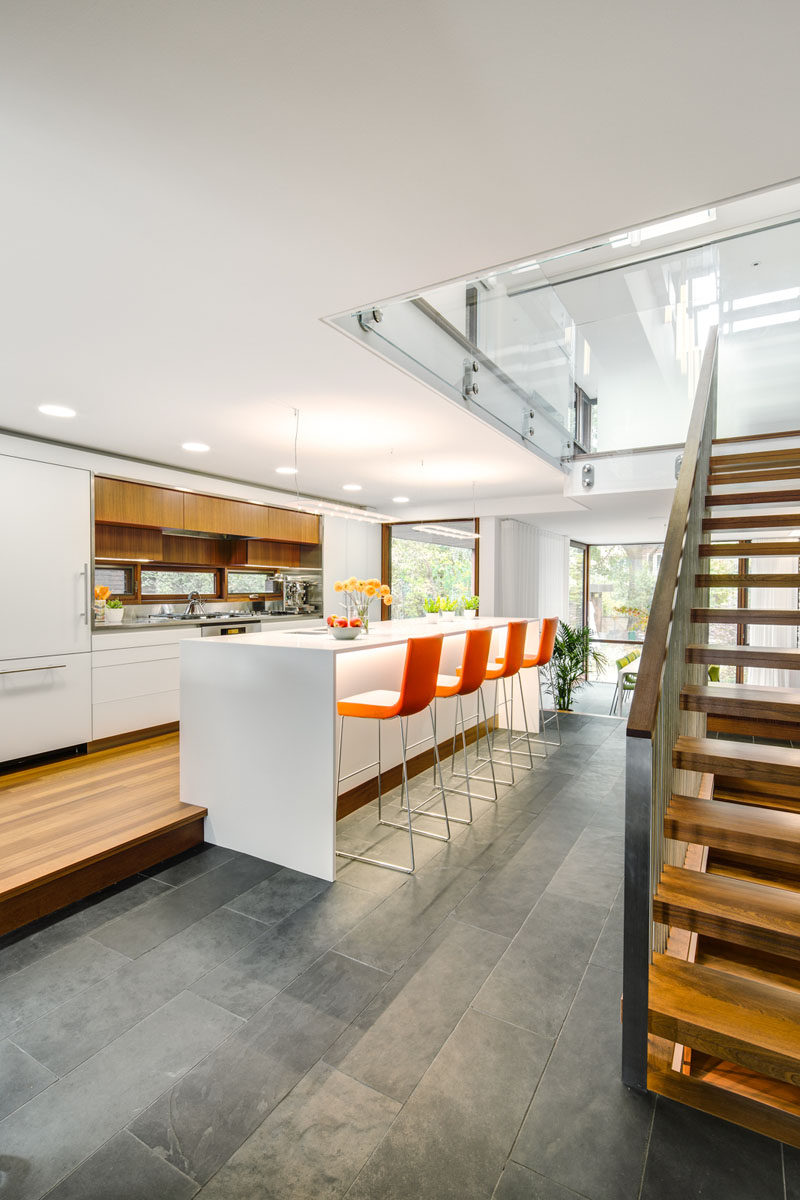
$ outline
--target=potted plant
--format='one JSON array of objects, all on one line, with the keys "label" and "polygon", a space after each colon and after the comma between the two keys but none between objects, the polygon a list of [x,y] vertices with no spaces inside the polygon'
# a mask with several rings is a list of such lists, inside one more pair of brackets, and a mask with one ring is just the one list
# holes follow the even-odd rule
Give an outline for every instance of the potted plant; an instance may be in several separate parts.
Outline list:
[{"label": "potted plant", "polygon": [[453,621],[455,617],[455,611],[458,604],[458,600],[451,600],[444,596],[439,596],[440,614],[440,619],[444,621]]},{"label": "potted plant", "polygon": [[551,664],[550,680],[547,686],[558,709],[562,711],[571,711],[573,696],[586,682],[585,676],[590,662],[600,671],[607,663],[606,656],[591,646],[589,626],[573,627],[561,620],[555,641]]},{"label": "potted plant", "polygon": [[464,618],[470,620],[474,620],[477,615],[479,604],[479,597],[476,595],[462,597],[462,605]]},{"label": "potted plant", "polygon": [[439,597],[428,597],[423,601],[423,605],[425,612],[426,622],[431,623],[438,622],[440,614],[440,601]]},{"label": "potted plant", "polygon": [[105,622],[109,624],[114,623],[121,623],[124,615],[124,607],[122,601],[115,599],[110,599],[106,601]]}]

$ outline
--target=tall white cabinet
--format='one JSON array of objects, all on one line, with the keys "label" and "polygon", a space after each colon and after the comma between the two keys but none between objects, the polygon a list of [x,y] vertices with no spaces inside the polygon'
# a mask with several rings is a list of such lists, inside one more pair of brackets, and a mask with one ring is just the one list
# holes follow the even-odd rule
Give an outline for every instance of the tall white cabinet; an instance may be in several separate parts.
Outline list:
[{"label": "tall white cabinet", "polygon": [[91,740],[91,476],[89,471],[0,454],[0,734],[0,762],[85,742]]}]

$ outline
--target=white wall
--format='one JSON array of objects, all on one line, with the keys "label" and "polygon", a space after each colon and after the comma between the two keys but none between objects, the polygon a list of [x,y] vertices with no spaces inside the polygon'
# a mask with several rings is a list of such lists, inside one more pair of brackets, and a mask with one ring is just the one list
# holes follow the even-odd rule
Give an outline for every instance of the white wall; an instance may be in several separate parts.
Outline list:
[{"label": "white wall", "polygon": [[[325,616],[341,612],[341,598],[334,590],[334,582],[354,575],[360,578],[381,577],[381,525],[339,517],[325,516],[324,521],[323,560],[323,591]],[[379,619],[380,607],[376,602],[371,609],[371,620]]]}]

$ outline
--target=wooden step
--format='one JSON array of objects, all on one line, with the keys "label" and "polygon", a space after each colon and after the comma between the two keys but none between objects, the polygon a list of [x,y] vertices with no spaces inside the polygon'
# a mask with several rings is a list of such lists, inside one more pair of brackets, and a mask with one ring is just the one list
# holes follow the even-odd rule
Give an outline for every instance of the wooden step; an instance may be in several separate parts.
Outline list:
[{"label": "wooden step", "polygon": [[649,1028],[654,1035],[684,1044],[703,1052],[740,1065],[760,1074],[795,1085],[800,1084],[800,993],[752,980],[738,978],[663,955],[654,955],[649,974]]},{"label": "wooden step", "polygon": [[789,588],[794,590],[800,588],[800,573],[782,574],[764,574],[737,573],[733,574],[696,574],[696,587],[701,588],[724,587],[751,588]]},{"label": "wooden step", "polygon": [[791,447],[761,451],[746,451],[732,454],[718,455],[712,455],[709,464],[711,473],[740,469],[753,469],[759,467],[773,467],[800,466],[800,448]]},{"label": "wooden step", "polygon": [[689,737],[684,735],[678,738],[673,749],[673,766],[678,769],[703,773],[707,772],[719,776],[757,780],[761,783],[796,785],[800,780],[800,750],[789,747],[756,744],[718,739]]},{"label": "wooden step", "polygon": [[110,751],[7,776],[0,791],[0,935],[13,930],[202,843],[205,808],[180,802],[177,737],[154,744],[140,743],[136,751]]},{"label": "wooden step", "polygon": [[[800,1148],[800,1087],[765,1077],[741,1066],[695,1051],[691,1055],[692,1069],[690,1074],[683,1074],[655,1062],[648,1068],[647,1087],[652,1092],[789,1145]],[[714,1070],[707,1065],[714,1062]]]},{"label": "wooden step", "polygon": [[800,960],[800,895],[790,891],[753,882],[674,867],[665,866],[654,898],[653,919],[668,926],[676,926],[700,934],[734,941],[741,945]]},{"label": "wooden step", "polygon": [[767,514],[750,514],[703,518],[702,523],[702,530],[709,532],[738,529],[761,530],[768,531],[774,529],[800,527],[800,519],[795,513],[773,513]]},{"label": "wooden step", "polygon": [[749,492],[719,493],[706,496],[705,501],[707,507],[730,505],[740,506],[749,504],[792,503],[797,504],[800,500],[800,490],[792,489],[785,490],[753,491]]},{"label": "wooden step", "polygon": [[740,717],[757,717],[764,720],[787,721],[800,721],[800,690],[789,688],[775,688],[757,685],[701,685],[687,684],[681,689],[680,706],[686,711],[701,712]]},{"label": "wooden step", "polygon": [[693,644],[686,647],[686,661],[692,663],[704,663],[710,665],[735,665],[747,667],[757,667],[786,670],[800,670],[800,650],[782,647],[746,646],[730,646],[711,644]]},{"label": "wooden step", "polygon": [[786,438],[800,439],[800,430],[785,430],[787,431],[769,432],[764,432],[753,434],[749,434],[738,436],[730,436],[712,439],[712,445],[718,445],[748,443],[756,441],[775,440]]},{"label": "wooden step", "polygon": [[783,556],[796,557],[800,556],[800,541],[780,541],[760,542],[734,541],[727,542],[702,543],[699,547],[700,558],[746,558]]},{"label": "wooden step", "polygon": [[718,472],[708,476],[707,483],[708,487],[723,486],[735,484],[766,482],[780,482],[800,479],[800,466],[795,467],[777,468],[766,468],[749,471],[743,470],[724,472]]},{"label": "wooden step", "polygon": [[800,609],[786,610],[762,609],[744,609],[692,608],[691,613],[691,622],[706,624],[778,625],[800,625]]},{"label": "wooden step", "polygon": [[706,800],[673,794],[665,815],[664,826],[666,836],[681,841],[696,842],[730,853],[744,856],[753,862],[784,864],[793,868],[800,866],[800,814],[736,804],[714,799]]}]

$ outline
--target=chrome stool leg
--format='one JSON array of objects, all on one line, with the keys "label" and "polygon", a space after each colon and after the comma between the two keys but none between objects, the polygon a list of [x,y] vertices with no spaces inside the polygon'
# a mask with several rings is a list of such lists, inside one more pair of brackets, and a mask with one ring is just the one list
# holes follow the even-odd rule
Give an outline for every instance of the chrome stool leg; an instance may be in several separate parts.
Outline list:
[{"label": "chrome stool leg", "polygon": [[[352,861],[356,861],[389,869],[402,873],[413,874],[415,870],[415,860],[410,814],[409,817],[410,867],[386,860],[382,860],[365,855],[336,850],[336,856]],[[377,722],[378,728],[378,824],[388,824],[381,819],[382,804],[381,757],[381,720]],[[337,778],[337,797],[341,780],[341,770],[344,717],[341,717]],[[403,743],[403,755],[404,777],[407,786],[407,778],[405,760],[405,743]],[[404,829],[406,826],[396,826]]]},{"label": "chrome stool leg", "polygon": [[[399,717],[400,725],[403,762],[403,778],[405,798],[405,805],[401,794],[400,812],[408,810],[408,821],[410,830],[412,815],[421,811],[411,806],[410,800],[407,759],[408,717],[404,729],[402,717]],[[426,810],[421,814],[445,819],[447,834],[439,834],[413,827],[414,835],[447,842],[450,838],[449,818],[447,813],[441,769],[436,742],[434,740],[434,756],[435,770],[438,766],[439,777],[442,781],[441,792],[444,810],[443,814],[430,813]],[[380,823],[386,826],[405,830],[405,824],[381,819]],[[431,710],[431,723],[433,729],[433,715]]]}]

